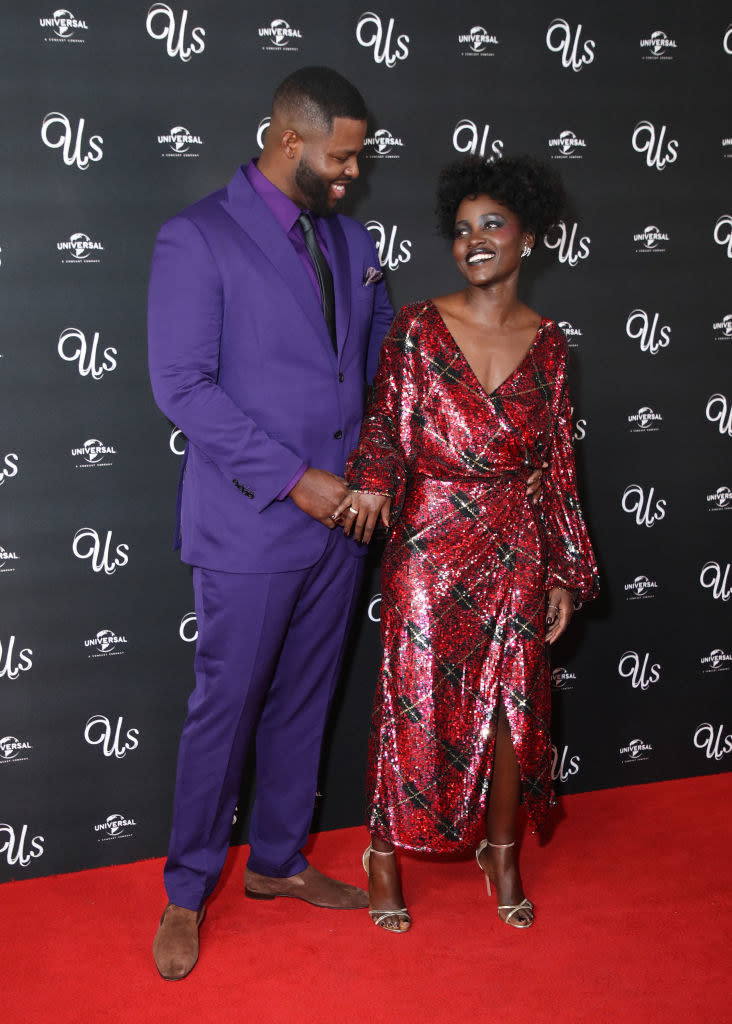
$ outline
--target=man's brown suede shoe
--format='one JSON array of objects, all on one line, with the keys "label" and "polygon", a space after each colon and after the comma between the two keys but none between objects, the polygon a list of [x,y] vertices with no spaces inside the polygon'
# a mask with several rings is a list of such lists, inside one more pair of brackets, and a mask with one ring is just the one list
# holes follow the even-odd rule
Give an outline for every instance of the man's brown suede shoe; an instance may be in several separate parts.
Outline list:
[{"label": "man's brown suede shoe", "polygon": [[158,971],[165,980],[180,980],[190,973],[197,961],[199,952],[198,930],[205,916],[205,905],[197,912],[168,903],[163,913],[153,944],[153,954]]},{"label": "man's brown suede shoe", "polygon": [[315,906],[332,909],[365,909],[368,905],[368,895],[364,890],[328,877],[309,865],[304,871],[286,878],[278,878],[260,875],[246,868],[244,878],[246,896],[253,899],[267,900],[279,897],[289,897],[301,899]]}]

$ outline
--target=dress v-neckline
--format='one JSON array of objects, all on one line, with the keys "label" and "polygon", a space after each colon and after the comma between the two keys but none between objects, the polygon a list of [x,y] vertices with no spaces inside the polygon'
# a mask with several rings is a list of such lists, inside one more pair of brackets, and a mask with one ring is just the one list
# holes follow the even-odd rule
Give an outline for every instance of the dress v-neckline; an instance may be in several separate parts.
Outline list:
[{"label": "dress v-neckline", "polygon": [[428,301],[434,309],[438,316],[445,332],[455,348],[481,392],[489,399],[493,397],[519,372],[531,355],[546,325],[550,321],[543,317],[529,347],[523,357],[503,381],[498,384],[492,391],[488,391],[481,382],[462,349],[447,325],[440,311],[434,302],[430,298]]}]

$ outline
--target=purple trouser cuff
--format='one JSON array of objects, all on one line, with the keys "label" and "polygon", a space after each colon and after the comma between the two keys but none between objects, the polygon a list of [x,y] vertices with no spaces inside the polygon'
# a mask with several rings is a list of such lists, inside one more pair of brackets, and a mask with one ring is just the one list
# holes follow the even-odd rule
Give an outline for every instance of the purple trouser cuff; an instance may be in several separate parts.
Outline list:
[{"label": "purple trouser cuff", "polygon": [[278,495],[276,500],[281,501],[286,499],[289,495],[291,491],[301,478],[309,467],[307,463],[303,462],[296,473],[282,491]]},{"label": "purple trouser cuff", "polygon": [[302,872],[307,868],[308,862],[302,853],[298,852],[289,859],[285,864],[274,867],[250,853],[247,864],[249,870],[267,877],[285,878]]}]

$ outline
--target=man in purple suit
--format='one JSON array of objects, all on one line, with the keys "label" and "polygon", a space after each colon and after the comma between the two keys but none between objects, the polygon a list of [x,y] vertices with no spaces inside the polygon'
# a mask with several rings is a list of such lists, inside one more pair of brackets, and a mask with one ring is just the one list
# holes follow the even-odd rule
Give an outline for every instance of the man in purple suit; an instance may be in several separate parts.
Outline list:
[{"label": "man in purple suit", "polygon": [[379,347],[393,316],[374,245],[364,226],[333,211],[358,173],[357,159],[366,132],[366,109],[360,93],[343,77],[328,68],[304,68],[288,77],[275,92],[271,121],[260,158],[238,169],[230,183],[172,218],[161,229],[154,252],[149,297],[149,358],[153,391],[160,408],[188,438],[179,498],[178,538],[184,561],[192,565],[198,635],[195,660],[196,686],[190,700],[179,752],[173,821],[165,879],[169,900],[152,947],[159,972],[168,980],[183,978],[198,958],[198,929],[225,860],[248,745],[256,743],[257,781],[244,888],[250,898],[296,897],[320,907],[362,908],[368,905],[366,892],[321,875],[302,855],[312,816],[323,731],[361,578],[365,548],[343,534],[331,516],[348,492],[340,475],[358,438],[366,384],[375,372]]}]

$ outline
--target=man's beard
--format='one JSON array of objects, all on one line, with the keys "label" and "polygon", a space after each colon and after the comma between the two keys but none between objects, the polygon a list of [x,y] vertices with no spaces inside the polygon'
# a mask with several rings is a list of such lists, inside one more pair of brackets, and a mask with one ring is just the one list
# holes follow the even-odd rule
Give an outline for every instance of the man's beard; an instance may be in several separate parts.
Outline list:
[{"label": "man's beard", "polygon": [[329,193],[330,183],[324,182],[303,156],[300,161],[295,172],[295,183],[306,202],[309,210],[316,216],[327,217],[334,213],[334,208],[329,201]]}]

